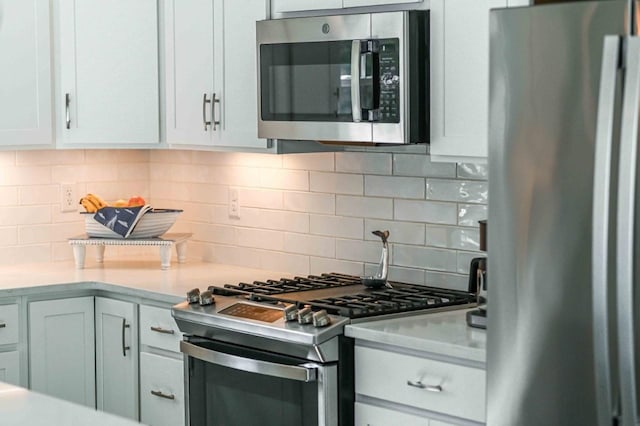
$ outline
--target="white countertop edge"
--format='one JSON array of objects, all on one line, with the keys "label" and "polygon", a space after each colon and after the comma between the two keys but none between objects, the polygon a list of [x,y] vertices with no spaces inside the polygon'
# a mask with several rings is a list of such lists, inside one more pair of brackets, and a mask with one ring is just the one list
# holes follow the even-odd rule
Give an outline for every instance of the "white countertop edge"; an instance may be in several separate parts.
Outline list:
[{"label": "white countertop edge", "polygon": [[132,420],[96,410],[92,408],[59,399],[6,383],[0,382],[0,423],[4,426],[48,426],[55,424],[70,426],[132,426],[141,424]]},{"label": "white countertop edge", "polygon": [[356,339],[374,343],[378,345],[386,345],[425,353],[426,356],[433,354],[470,361],[484,365],[486,361],[486,331],[472,328],[466,325],[466,310],[454,310],[445,312],[431,313],[406,317],[352,324],[345,327],[345,336]]}]

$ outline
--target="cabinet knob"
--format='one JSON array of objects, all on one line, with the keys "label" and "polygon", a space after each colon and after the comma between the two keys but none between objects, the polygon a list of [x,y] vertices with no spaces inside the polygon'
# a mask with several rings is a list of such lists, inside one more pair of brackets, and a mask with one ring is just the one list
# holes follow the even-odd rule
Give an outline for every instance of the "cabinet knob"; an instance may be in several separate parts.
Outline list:
[{"label": "cabinet knob", "polygon": [[6,327],[6,323],[2,322],[0,322],[0,328],[4,328]]}]

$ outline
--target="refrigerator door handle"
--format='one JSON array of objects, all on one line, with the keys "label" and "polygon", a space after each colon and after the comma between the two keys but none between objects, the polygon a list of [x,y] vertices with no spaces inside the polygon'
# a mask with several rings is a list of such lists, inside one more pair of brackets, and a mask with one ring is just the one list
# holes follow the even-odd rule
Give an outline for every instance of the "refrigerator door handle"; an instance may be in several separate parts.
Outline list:
[{"label": "refrigerator door handle", "polygon": [[621,121],[618,185],[617,241],[616,298],[618,337],[619,377],[622,426],[636,426],[638,422],[637,407],[637,390],[635,366],[634,297],[634,265],[635,261],[634,250],[636,182],[637,164],[638,121],[640,110],[640,37],[627,37],[626,42],[626,64]]},{"label": "refrigerator door handle", "polygon": [[610,425],[613,416],[612,399],[611,362],[609,349],[608,304],[607,276],[608,272],[609,211],[610,193],[612,148],[616,87],[621,39],[613,35],[604,37],[598,102],[593,193],[592,274],[593,314],[593,331],[598,422],[599,426]]}]

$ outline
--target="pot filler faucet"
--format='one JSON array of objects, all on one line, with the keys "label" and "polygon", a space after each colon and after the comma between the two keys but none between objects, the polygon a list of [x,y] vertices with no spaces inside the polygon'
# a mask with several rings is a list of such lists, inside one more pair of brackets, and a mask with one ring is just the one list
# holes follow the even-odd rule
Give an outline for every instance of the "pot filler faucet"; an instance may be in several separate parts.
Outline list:
[{"label": "pot filler faucet", "polygon": [[377,230],[371,233],[381,238],[383,247],[380,261],[377,272],[374,276],[365,276],[361,277],[362,282],[366,287],[377,288],[384,286],[391,288],[393,287],[387,282],[388,272],[388,243],[389,231],[387,230],[383,231]]}]

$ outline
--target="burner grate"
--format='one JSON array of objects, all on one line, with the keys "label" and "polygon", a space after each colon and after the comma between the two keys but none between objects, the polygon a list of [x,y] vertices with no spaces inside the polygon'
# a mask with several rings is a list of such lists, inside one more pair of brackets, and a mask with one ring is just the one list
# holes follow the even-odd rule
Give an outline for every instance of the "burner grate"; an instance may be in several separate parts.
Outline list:
[{"label": "burner grate", "polygon": [[[226,284],[224,288],[210,287],[214,294],[229,295],[242,295],[251,300],[273,303],[279,302],[292,303],[300,306],[309,305],[315,310],[325,309],[328,313],[353,318],[359,318],[385,314],[390,314],[472,303],[475,302],[475,295],[466,292],[394,282],[390,282],[392,288],[368,289],[363,286],[360,277],[336,273],[329,273],[304,277],[285,278],[278,280],[255,281],[251,283],[240,283],[236,285]],[[325,297],[317,299],[301,299],[299,293],[330,288],[340,289],[340,294],[333,297]],[[344,288],[353,288],[353,293],[344,295]],[[295,299],[291,294],[296,293]]]}]

